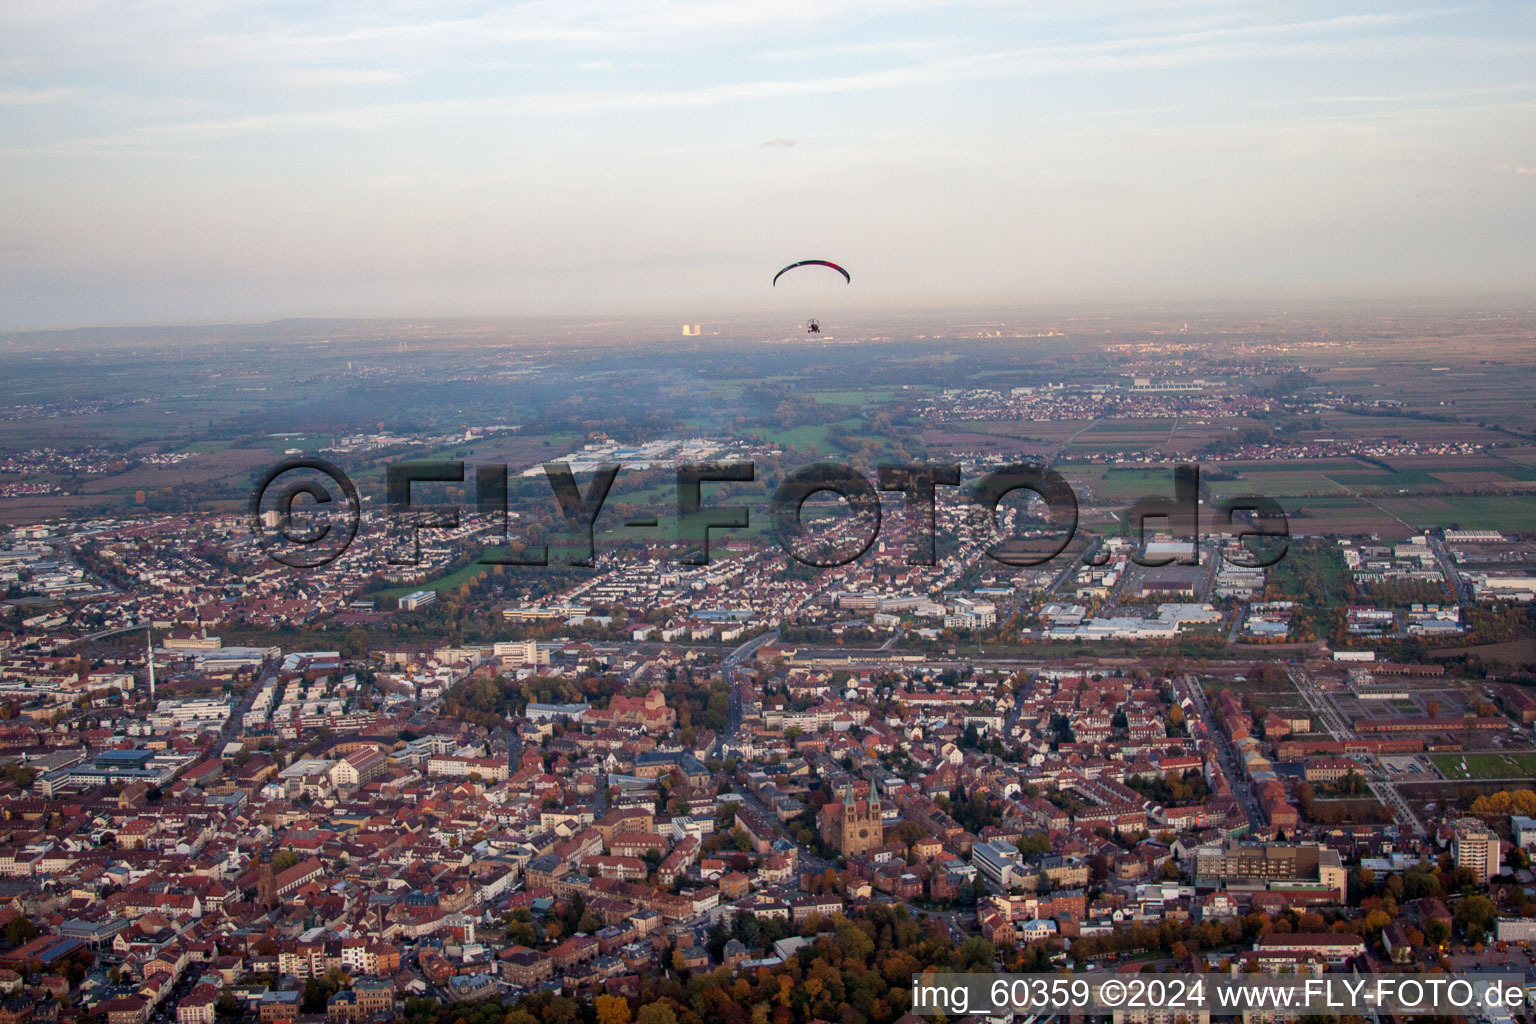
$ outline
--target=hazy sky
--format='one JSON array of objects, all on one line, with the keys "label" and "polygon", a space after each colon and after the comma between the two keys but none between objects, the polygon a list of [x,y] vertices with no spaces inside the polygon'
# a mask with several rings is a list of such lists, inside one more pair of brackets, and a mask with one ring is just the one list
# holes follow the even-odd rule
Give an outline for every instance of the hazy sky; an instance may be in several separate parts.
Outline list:
[{"label": "hazy sky", "polygon": [[6,0],[0,21],[0,327],[266,318],[292,315],[531,314],[583,310],[675,313],[680,320],[765,300],[772,271],[796,258],[825,257],[847,264],[861,300],[873,303],[1523,293],[1536,286],[1536,5],[1520,2],[1444,6],[1180,3],[863,3],[820,0],[559,0],[501,5],[450,0],[258,3],[235,0]]}]

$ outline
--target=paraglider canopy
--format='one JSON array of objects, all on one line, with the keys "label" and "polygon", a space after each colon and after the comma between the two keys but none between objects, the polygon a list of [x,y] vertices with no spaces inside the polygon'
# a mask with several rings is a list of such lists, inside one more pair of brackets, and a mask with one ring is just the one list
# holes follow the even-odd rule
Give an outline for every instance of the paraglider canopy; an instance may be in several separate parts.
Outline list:
[{"label": "paraglider canopy", "polygon": [[773,278],[773,287],[777,285],[779,278],[790,271],[800,267],[817,266],[829,268],[842,275],[846,282],[851,284],[851,275],[842,267],[829,261],[813,259],[799,261],[782,268]]}]

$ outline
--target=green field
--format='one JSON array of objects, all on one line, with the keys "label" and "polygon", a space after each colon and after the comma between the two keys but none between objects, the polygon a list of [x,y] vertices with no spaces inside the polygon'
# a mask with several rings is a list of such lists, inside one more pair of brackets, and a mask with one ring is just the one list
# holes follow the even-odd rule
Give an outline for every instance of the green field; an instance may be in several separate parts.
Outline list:
[{"label": "green field", "polygon": [[1436,484],[1440,482],[1428,472],[1421,470],[1400,470],[1393,473],[1376,472],[1358,472],[1354,473],[1336,472],[1327,474],[1330,479],[1346,487],[1373,489],[1393,489]]},{"label": "green field", "polygon": [[1282,473],[1308,472],[1313,473],[1350,472],[1363,470],[1366,465],[1351,459],[1318,459],[1316,460],[1275,460],[1246,462],[1233,460],[1222,464],[1222,468],[1239,472],[1246,476],[1254,474],[1264,475]]},{"label": "green field", "polygon": [[1292,468],[1284,471],[1276,470],[1255,475],[1245,468],[1242,480],[1230,481],[1210,480],[1209,485],[1212,493],[1259,493],[1274,497],[1301,495],[1338,495],[1343,485],[1336,483],[1326,472]]},{"label": "green field", "polygon": [[[1527,482],[1536,481],[1536,468],[1522,466],[1500,462],[1492,464],[1487,468],[1512,481]],[[1466,473],[1477,473],[1487,471],[1483,469],[1474,469],[1464,470],[1456,468],[1434,469],[1434,475],[1442,478],[1449,477],[1454,478],[1457,474]]]},{"label": "green field", "polygon": [[1379,500],[1382,508],[1414,525],[1423,527],[1456,525],[1463,529],[1493,529],[1517,532],[1536,532],[1536,498],[1526,495],[1490,496],[1480,495],[1450,497],[1386,498]]},{"label": "green field", "polygon": [[1347,604],[1354,600],[1354,590],[1351,578],[1334,546],[1324,543],[1313,542],[1290,545],[1286,555],[1271,571],[1270,581],[1279,587],[1282,594],[1292,600],[1305,600],[1319,607],[1335,607]]},{"label": "green field", "polygon": [[914,391],[888,387],[865,390],[847,390],[811,391],[812,396],[819,402],[830,404],[862,405],[889,402],[899,397],[914,397]]},{"label": "green field", "polygon": [[830,453],[832,447],[827,440],[828,425],[823,424],[803,425],[787,428],[767,427],[760,431],[770,442],[820,454]]},{"label": "green field", "polygon": [[1091,468],[1067,468],[1062,470],[1063,475],[1080,492],[1086,485],[1098,501],[1129,502],[1145,496],[1162,495],[1171,497],[1173,493],[1173,474],[1171,469],[1110,468],[1106,470]]},{"label": "green field", "polygon": [[1175,421],[1168,418],[1148,418],[1146,419],[1116,420],[1099,420],[1094,425],[1091,431],[1099,433],[1133,433],[1166,434],[1172,430]]},{"label": "green field", "polygon": [[1362,509],[1371,507],[1361,499],[1346,495],[1337,496],[1309,496],[1295,498],[1296,506],[1312,509]]},{"label": "green field", "polygon": [[[1464,754],[1448,753],[1432,755],[1429,757],[1439,772],[1448,780],[1517,778],[1536,779],[1536,752],[1514,752],[1510,753],[1472,753]],[[1462,768],[1463,761],[1467,767]]]}]

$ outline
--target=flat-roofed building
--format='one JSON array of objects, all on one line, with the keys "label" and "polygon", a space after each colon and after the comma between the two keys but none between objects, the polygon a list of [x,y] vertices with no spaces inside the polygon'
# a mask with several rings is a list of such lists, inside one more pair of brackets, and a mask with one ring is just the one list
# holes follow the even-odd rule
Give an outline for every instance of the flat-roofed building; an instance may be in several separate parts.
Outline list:
[{"label": "flat-roofed building", "polygon": [[1224,887],[1233,883],[1264,883],[1314,882],[1336,892],[1342,901],[1347,895],[1347,875],[1337,851],[1320,844],[1248,843],[1230,843],[1202,846],[1196,851],[1194,877],[1198,886]]},{"label": "flat-roofed building", "polygon": [[1018,849],[1014,844],[1004,841],[975,843],[971,850],[972,864],[982,876],[1004,890],[1010,890],[1021,884],[1028,873]]},{"label": "flat-roofed building", "polygon": [[1331,964],[1338,964],[1365,953],[1364,942],[1358,935],[1331,933],[1273,933],[1260,937],[1254,944],[1254,950],[1260,954],[1283,955],[1302,954],[1316,956]]}]

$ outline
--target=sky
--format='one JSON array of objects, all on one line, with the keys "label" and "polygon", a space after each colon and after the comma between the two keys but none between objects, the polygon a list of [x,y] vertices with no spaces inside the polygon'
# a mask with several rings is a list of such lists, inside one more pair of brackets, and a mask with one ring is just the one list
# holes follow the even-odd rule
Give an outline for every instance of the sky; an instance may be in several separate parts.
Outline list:
[{"label": "sky", "polygon": [[682,320],[772,306],[771,275],[794,259],[829,258],[849,267],[858,303],[874,307],[1016,304],[1529,297],[1536,282],[1536,6],[1202,2],[942,3],[799,0],[550,0],[497,4],[453,0],[259,3],[240,0],[7,0],[0,20],[0,329],[108,324],[259,320],[290,316],[461,316],[662,313]]}]

